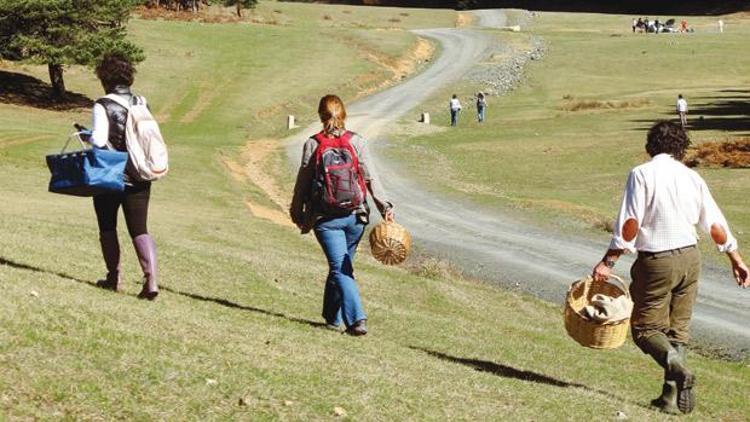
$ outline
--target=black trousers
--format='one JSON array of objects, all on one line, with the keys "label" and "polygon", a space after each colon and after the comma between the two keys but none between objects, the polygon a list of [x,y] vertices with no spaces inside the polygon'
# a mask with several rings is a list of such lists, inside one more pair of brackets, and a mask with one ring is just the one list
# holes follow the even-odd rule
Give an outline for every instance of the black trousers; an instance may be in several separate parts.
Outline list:
[{"label": "black trousers", "polygon": [[98,195],[94,196],[93,200],[100,232],[114,231],[117,227],[117,216],[119,208],[122,207],[129,234],[133,238],[148,233],[147,225],[148,213],[148,208],[150,196],[150,182],[138,183],[132,186],[126,186],[125,192]]}]

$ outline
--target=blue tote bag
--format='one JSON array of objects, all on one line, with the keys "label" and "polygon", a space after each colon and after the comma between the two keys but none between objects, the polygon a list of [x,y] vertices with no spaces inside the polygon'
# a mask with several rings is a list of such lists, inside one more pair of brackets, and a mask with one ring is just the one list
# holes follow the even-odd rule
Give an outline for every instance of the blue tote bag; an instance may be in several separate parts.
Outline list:
[{"label": "blue tote bag", "polygon": [[[81,137],[82,132],[76,132],[69,137],[60,154],[55,154],[46,156],[47,165],[51,173],[51,179],[49,185],[49,192],[78,196],[92,196],[100,194],[121,192],[125,190],[124,173],[129,153],[105,149],[87,148]],[[84,148],[78,151],[66,152],[69,143],[75,136]]]}]

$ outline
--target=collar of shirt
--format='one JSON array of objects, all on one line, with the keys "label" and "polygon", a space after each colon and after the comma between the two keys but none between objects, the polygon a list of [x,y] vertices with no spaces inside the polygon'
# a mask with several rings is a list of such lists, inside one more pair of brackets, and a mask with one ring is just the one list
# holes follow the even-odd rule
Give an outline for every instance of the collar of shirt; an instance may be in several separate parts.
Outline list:
[{"label": "collar of shirt", "polygon": [[675,161],[674,159],[670,154],[666,153],[660,153],[653,157],[652,156],[652,161],[669,160]]}]

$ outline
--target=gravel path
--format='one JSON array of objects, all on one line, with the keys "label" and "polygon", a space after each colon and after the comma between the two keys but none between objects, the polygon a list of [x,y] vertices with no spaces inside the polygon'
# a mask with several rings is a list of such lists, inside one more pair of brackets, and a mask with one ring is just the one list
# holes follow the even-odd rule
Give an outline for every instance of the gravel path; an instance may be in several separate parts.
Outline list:
[{"label": "gravel path", "polygon": [[[599,260],[607,245],[603,242],[593,242],[588,239],[557,235],[514,220],[504,215],[502,211],[482,209],[470,203],[446,199],[413,182],[395,163],[379,159],[378,149],[387,148],[386,129],[425,100],[438,89],[465,77],[475,64],[486,58],[494,50],[494,38],[481,31],[453,29],[415,30],[420,35],[432,38],[442,45],[443,51],[430,68],[401,84],[350,105],[348,126],[371,140],[374,152],[373,156],[386,188],[397,207],[397,219],[411,230],[420,248],[438,256],[446,257],[470,274],[500,285],[518,288],[555,303],[561,303],[570,283],[588,273],[595,262]],[[750,328],[746,321],[750,308],[750,292],[740,290],[734,285],[726,268],[717,269],[705,268],[694,320],[694,332],[703,339],[726,347],[735,352],[750,349]],[[477,11],[480,25],[503,26],[506,21],[503,11]],[[288,139],[288,153],[292,163],[298,164],[303,138]],[[627,257],[618,266],[618,271],[626,274],[631,262]],[[318,124],[305,129],[304,134],[311,134],[320,129]],[[612,204],[613,213],[617,204]]]}]

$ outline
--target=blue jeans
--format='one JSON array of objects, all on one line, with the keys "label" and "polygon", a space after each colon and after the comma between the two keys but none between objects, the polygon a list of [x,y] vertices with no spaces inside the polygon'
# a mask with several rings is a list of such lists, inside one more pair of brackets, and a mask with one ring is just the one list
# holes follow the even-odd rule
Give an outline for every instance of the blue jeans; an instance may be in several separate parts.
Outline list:
[{"label": "blue jeans", "polygon": [[485,118],[485,107],[478,107],[478,122],[483,122]]},{"label": "blue jeans", "polygon": [[353,262],[358,244],[363,235],[365,226],[353,214],[345,217],[321,220],[314,228],[315,235],[325,254],[329,265],[329,272],[324,290],[323,311],[322,315],[327,323],[338,326],[343,321],[347,328],[356,322],[367,318],[363,308],[357,284],[353,276]]},{"label": "blue jeans", "polygon": [[451,126],[457,126],[458,120],[458,118],[460,110],[455,110],[451,109]]}]

